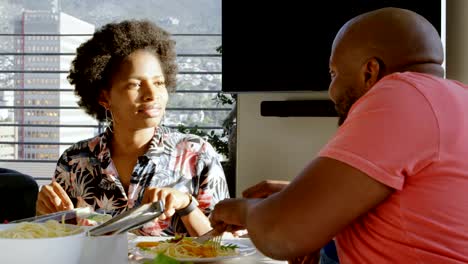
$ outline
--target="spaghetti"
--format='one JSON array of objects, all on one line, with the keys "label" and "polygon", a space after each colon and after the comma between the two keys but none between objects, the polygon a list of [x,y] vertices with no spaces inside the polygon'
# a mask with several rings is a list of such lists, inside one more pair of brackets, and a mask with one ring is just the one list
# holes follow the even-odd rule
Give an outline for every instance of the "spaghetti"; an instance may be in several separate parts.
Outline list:
[{"label": "spaghetti", "polygon": [[209,241],[202,243],[195,242],[192,238],[184,237],[180,239],[172,239],[164,241],[142,242],[137,243],[136,246],[141,249],[155,254],[161,253],[171,257],[179,259],[190,258],[209,258],[225,256],[234,256],[239,254],[236,245],[216,245],[214,241]]},{"label": "spaghetti", "polygon": [[68,236],[76,234],[83,232],[81,228],[59,223],[58,221],[54,220],[49,220],[43,223],[38,223],[22,222],[17,224],[12,228],[0,231],[0,238],[12,238],[21,239],[40,238],[44,238],[61,237]]}]

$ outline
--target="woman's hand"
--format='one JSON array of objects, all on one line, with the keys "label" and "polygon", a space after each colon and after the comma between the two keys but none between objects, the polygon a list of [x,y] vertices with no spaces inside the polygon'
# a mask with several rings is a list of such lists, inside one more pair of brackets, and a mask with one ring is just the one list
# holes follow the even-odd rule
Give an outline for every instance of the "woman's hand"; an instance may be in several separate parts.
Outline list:
[{"label": "woman's hand", "polygon": [[272,194],[280,191],[288,185],[289,183],[288,181],[270,180],[265,180],[261,182],[244,190],[242,194],[244,198],[265,198],[271,195]]},{"label": "woman's hand", "polygon": [[74,208],[74,206],[71,200],[67,194],[61,186],[57,182],[53,182],[49,185],[45,185],[41,187],[36,204],[36,215],[48,214],[60,211],[70,210]]},{"label": "woman's hand", "polygon": [[164,188],[146,187],[143,198],[142,203],[151,203],[157,201],[163,201],[165,209],[164,213],[158,219],[164,220],[170,217],[174,214],[176,210],[182,209],[188,206],[190,202],[190,197],[188,193],[185,193],[173,188]]}]

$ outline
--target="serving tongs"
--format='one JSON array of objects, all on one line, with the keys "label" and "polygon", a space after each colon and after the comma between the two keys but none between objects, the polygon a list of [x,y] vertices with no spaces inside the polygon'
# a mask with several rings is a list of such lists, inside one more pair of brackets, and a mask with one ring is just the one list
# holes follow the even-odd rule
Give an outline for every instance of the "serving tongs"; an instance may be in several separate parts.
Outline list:
[{"label": "serving tongs", "polygon": [[84,208],[75,208],[70,210],[64,211],[54,212],[54,213],[31,217],[15,220],[8,223],[17,223],[26,222],[41,223],[45,222],[49,220],[55,220],[61,222],[79,218],[84,218],[90,215],[92,212],[91,208],[87,207],[82,207]]},{"label": "serving tongs", "polygon": [[142,226],[146,223],[156,218],[161,215],[164,211],[164,205],[162,201],[156,201],[156,202],[144,204],[140,205],[114,217],[108,221],[89,230],[88,233],[89,236],[114,235],[126,232],[131,230],[136,229]]}]

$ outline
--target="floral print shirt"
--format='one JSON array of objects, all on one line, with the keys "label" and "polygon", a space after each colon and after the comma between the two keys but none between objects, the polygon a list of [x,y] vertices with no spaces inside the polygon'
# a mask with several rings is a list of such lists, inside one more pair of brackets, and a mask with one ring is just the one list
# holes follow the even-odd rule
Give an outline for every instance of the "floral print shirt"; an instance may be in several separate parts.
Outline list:
[{"label": "floral print shirt", "polygon": [[[217,202],[230,197],[224,173],[217,154],[212,146],[199,136],[177,132],[166,127],[160,126],[156,130],[148,150],[144,155],[139,157],[132,173],[129,187],[126,193],[119,179],[119,175],[112,161],[108,145],[113,133],[108,129],[103,133],[93,138],[76,143],[66,150],[59,158],[53,180],[59,183],[70,197],[76,207],[91,207],[95,210],[102,212],[121,213],[128,209],[140,204],[146,187],[171,187],[190,194],[197,199],[199,208],[208,216]],[[170,218],[163,221],[159,220],[152,221],[139,230],[141,235],[170,236],[187,232],[180,218],[176,214]]]}]

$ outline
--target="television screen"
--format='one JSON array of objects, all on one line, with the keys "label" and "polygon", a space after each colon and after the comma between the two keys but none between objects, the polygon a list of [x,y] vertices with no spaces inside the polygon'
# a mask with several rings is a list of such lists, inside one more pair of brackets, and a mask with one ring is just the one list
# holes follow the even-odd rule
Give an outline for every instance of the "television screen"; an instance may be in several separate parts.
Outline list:
[{"label": "television screen", "polygon": [[342,25],[351,18],[364,12],[388,6],[401,7],[416,11],[428,19],[441,34],[441,0],[351,0],[299,1],[263,1],[241,0],[222,0],[222,91],[230,93],[253,92],[323,91],[328,89],[330,79],[328,65],[331,45],[336,34]]}]

